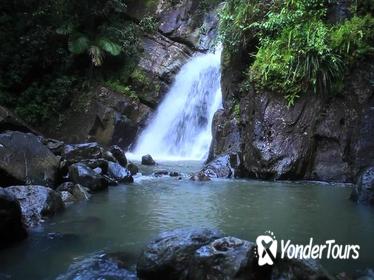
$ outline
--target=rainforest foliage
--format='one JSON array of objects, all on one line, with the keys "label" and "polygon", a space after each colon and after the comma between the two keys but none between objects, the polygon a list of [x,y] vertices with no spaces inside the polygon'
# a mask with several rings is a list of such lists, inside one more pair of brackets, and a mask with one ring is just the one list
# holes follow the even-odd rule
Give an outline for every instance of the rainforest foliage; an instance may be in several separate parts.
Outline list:
[{"label": "rainforest foliage", "polygon": [[152,17],[146,17],[140,22],[135,23],[126,16],[126,4],[124,0],[84,0],[80,1],[68,0],[27,0],[20,1],[2,0],[0,4],[0,45],[1,49],[0,58],[0,104],[4,105],[15,110],[21,117],[32,124],[36,124],[46,121],[51,115],[56,114],[67,103],[74,92],[84,90],[84,86],[98,80],[113,78],[114,74],[134,65],[139,51],[140,35],[142,31],[151,31],[155,25]]},{"label": "rainforest foliage", "polygon": [[374,53],[374,20],[373,16],[374,2],[369,0],[344,1],[328,0],[275,0],[271,1],[239,0],[228,0],[221,11],[220,16],[220,36],[225,48],[232,53],[237,51],[238,47],[247,49],[251,57],[243,86],[243,90],[251,83],[260,88],[283,93],[289,104],[293,105],[300,95],[308,92],[323,93],[338,93],[341,89],[343,77],[355,63]]}]

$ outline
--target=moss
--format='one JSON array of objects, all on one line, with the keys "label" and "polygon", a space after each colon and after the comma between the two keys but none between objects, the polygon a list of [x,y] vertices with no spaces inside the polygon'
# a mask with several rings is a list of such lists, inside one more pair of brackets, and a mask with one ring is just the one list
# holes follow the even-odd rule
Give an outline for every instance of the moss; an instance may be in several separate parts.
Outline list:
[{"label": "moss", "polygon": [[[220,14],[220,35],[226,49],[231,53],[236,52],[238,47],[246,48],[254,59],[250,62],[243,85],[253,84],[257,87],[283,93],[289,105],[293,105],[299,96],[308,92],[321,93],[338,93],[341,88],[341,82],[347,70],[360,59],[373,54],[373,46],[374,36],[372,31],[374,27],[374,20],[369,10],[366,15],[362,15],[362,8],[356,8],[357,12],[353,17],[335,25],[331,25],[327,20],[327,13],[329,5],[333,4],[335,0],[304,0],[264,1],[260,3],[257,1],[229,0]],[[229,57],[224,57],[223,65],[228,64]],[[257,46],[248,47],[250,43]]]}]

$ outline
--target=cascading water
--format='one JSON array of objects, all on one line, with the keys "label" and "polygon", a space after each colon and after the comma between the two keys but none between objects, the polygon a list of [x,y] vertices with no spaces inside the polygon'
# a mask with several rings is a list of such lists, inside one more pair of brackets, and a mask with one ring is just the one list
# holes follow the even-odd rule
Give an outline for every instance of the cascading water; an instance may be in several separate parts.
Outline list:
[{"label": "cascading water", "polygon": [[151,154],[155,159],[162,160],[202,160],[206,158],[208,153],[212,137],[211,128],[214,113],[222,106],[222,97],[220,83],[220,65],[221,49],[217,49],[215,53],[211,53],[195,56],[188,63],[184,65],[176,76],[175,81],[171,87],[165,98],[160,105],[154,117],[140,136],[136,144],[133,154],[138,155]]}]

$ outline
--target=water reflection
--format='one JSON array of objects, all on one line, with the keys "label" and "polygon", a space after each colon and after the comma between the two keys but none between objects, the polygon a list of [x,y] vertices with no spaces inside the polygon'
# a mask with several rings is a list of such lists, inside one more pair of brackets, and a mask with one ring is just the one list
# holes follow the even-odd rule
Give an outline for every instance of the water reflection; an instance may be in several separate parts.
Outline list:
[{"label": "water reflection", "polygon": [[[316,242],[323,242],[328,239],[333,239],[342,244],[361,244],[360,260],[354,261],[323,261],[328,269],[336,272],[368,267],[374,265],[374,243],[371,238],[374,234],[374,209],[358,207],[347,200],[351,189],[324,185],[276,183],[240,180],[223,180],[200,183],[185,179],[181,181],[174,178],[138,179],[134,185],[113,187],[110,191],[93,196],[90,201],[81,203],[68,208],[63,214],[48,221],[25,242],[15,248],[0,252],[0,272],[10,275],[15,279],[53,279],[67,268],[74,259],[102,250],[117,251],[124,251],[130,255],[138,255],[144,244],[162,231],[182,227],[216,227],[228,234],[242,238],[252,240],[267,230],[273,230],[278,239],[290,239],[298,243],[307,243],[312,236]],[[184,171],[188,173],[193,166]]]}]

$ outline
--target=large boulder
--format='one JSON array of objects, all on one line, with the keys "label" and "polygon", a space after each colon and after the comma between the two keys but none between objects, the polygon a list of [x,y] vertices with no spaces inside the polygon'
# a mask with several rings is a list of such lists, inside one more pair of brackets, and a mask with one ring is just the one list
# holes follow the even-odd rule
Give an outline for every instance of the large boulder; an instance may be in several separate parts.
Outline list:
[{"label": "large boulder", "polygon": [[36,225],[41,222],[43,218],[51,216],[55,214],[64,209],[64,204],[59,193],[49,188],[42,186],[32,185],[27,186],[13,186],[6,188],[7,192],[15,196],[21,205],[23,220],[26,226],[32,226]]},{"label": "large boulder", "polygon": [[142,279],[189,279],[193,280],[201,279],[224,280],[228,279],[239,280],[273,279],[277,280],[286,279],[332,279],[318,263],[312,260],[282,259],[276,258],[273,266],[258,266],[257,248],[255,244],[249,241],[243,240],[233,237],[223,237],[219,232],[208,230],[174,230],[174,231],[163,233],[155,240],[148,245],[139,260],[137,266],[138,276]]},{"label": "large boulder", "polygon": [[93,143],[78,144],[70,145],[66,145],[64,148],[63,155],[70,163],[74,163],[79,162],[83,160],[89,160],[102,158],[104,153],[104,150],[102,146],[95,142],[91,142]]},{"label": "large boulder", "polygon": [[69,176],[70,180],[76,184],[82,185],[83,186],[94,192],[103,190],[107,189],[108,185],[108,183],[106,179],[100,175],[95,172],[90,168],[84,164],[80,163],[75,163],[77,164],[72,164],[69,168]]},{"label": "large boulder", "polygon": [[126,255],[117,253],[99,253],[84,258],[76,261],[72,264],[68,268],[67,272],[61,274],[56,278],[59,280],[70,280],[77,279],[94,280],[98,279],[127,280],[134,280],[138,279],[135,273],[128,270],[125,266],[127,260]]},{"label": "large boulder", "polygon": [[44,145],[39,141],[38,137],[33,134],[14,131],[10,131],[0,134],[0,181],[1,185],[6,186],[22,184],[38,184],[53,187],[58,179],[58,172],[60,160]]},{"label": "large boulder", "polygon": [[194,252],[199,248],[222,236],[218,231],[209,229],[193,230],[187,230],[181,229],[163,233],[145,248],[138,261],[137,268],[138,276],[142,279],[187,279],[189,266],[190,266]]},{"label": "large boulder", "polygon": [[374,166],[372,167],[366,168],[359,177],[357,183],[354,187],[352,191],[351,198],[353,201],[358,202],[365,204],[369,204],[374,206]]},{"label": "large boulder", "polygon": [[132,176],[137,174],[139,171],[139,169],[137,165],[133,163],[130,162],[127,167],[127,168],[130,172]]},{"label": "large boulder", "polygon": [[130,171],[125,168],[121,165],[119,163],[109,162],[108,165],[108,171],[107,173],[109,177],[121,183],[133,183],[134,180],[132,176],[131,175]]},{"label": "large boulder", "polygon": [[7,247],[18,241],[24,240],[27,236],[27,233],[22,222],[22,214],[20,205],[15,196],[8,192],[4,189],[0,187],[0,249]]},{"label": "large boulder", "polygon": [[249,275],[253,274],[248,270],[254,261],[253,249],[255,248],[255,244],[250,242],[233,237],[224,237],[216,240],[211,243],[198,249],[193,256],[193,260],[189,274],[189,279],[249,279]]}]

